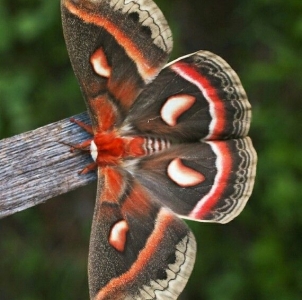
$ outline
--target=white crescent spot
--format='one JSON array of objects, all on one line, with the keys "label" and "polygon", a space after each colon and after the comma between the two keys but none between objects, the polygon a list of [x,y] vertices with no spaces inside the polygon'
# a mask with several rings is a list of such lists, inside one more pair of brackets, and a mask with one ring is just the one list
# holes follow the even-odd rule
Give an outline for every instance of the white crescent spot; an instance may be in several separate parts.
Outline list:
[{"label": "white crescent spot", "polygon": [[167,169],[168,177],[181,187],[190,187],[199,184],[205,180],[205,178],[203,174],[188,167],[183,164],[180,158],[175,158],[177,159],[172,160]]},{"label": "white crescent spot", "polygon": [[121,252],[125,251],[124,250],[127,238],[127,233],[129,229],[129,227],[126,221],[125,220],[121,220],[114,224],[114,225],[111,229],[109,239],[109,244],[118,251]]},{"label": "white crescent spot", "polygon": [[111,68],[108,63],[107,60],[106,56],[102,48],[99,48],[94,52],[90,58],[90,61],[95,72],[99,75],[103,77],[109,78],[111,73]]},{"label": "white crescent spot", "polygon": [[179,94],[181,95],[176,95],[169,97],[162,107],[160,114],[161,114],[161,118],[170,126],[174,126],[177,124],[177,120],[179,116],[192,107],[195,102],[196,98],[193,96],[185,94]]}]

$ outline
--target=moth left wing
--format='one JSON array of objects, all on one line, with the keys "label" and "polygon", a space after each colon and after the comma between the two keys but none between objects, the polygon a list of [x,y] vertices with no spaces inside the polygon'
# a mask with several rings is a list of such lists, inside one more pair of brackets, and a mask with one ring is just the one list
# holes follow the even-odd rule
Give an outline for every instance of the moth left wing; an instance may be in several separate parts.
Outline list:
[{"label": "moth left wing", "polygon": [[234,139],[223,141],[210,141],[175,145],[165,151],[133,161],[128,161],[128,168],[142,185],[155,197],[181,217],[195,220],[224,223],[231,221],[234,218],[242,211],[252,191],[255,177],[257,156],[249,137]]},{"label": "moth left wing", "polygon": [[251,107],[239,78],[229,64],[220,57],[208,51],[200,51],[183,57],[168,64],[150,84],[143,91],[133,105],[121,129],[124,134],[149,134],[183,142],[195,142],[201,140],[211,140],[228,139],[247,136],[251,118]]},{"label": "moth left wing", "polygon": [[188,227],[171,211],[167,208],[163,207],[156,197],[152,196],[130,173],[117,167],[98,168],[98,189],[90,240],[88,269],[90,297],[95,300],[150,299],[177,299],[184,287],[190,275],[194,265],[196,248],[195,239]]},{"label": "moth left wing", "polygon": [[120,124],[138,95],[144,87],[148,83],[155,77],[166,63],[173,44],[170,29],[162,13],[153,1],[141,0],[61,0],[61,5],[63,29],[69,55],[74,71],[78,79],[92,120],[94,131],[111,130],[113,125]]}]

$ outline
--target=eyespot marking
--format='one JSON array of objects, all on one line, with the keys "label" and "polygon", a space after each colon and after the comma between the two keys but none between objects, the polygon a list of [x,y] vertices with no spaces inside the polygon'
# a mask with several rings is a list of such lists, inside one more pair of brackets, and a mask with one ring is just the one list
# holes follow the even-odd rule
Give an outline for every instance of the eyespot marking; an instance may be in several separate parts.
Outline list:
[{"label": "eyespot marking", "polygon": [[175,126],[177,123],[177,119],[186,111],[192,107],[195,102],[196,98],[193,96],[185,94],[178,94],[180,95],[176,95],[169,97],[163,106],[160,113],[161,117],[164,121],[166,123],[170,126]]},{"label": "eyespot marking", "polygon": [[123,252],[124,251],[127,238],[127,233],[129,229],[129,227],[126,221],[125,220],[121,220],[116,223],[115,223],[111,229],[109,239],[109,244],[118,251],[121,252]]},{"label": "eyespot marking", "polygon": [[181,187],[190,187],[199,184],[205,180],[205,178],[203,174],[188,167],[183,164],[180,158],[175,158],[177,159],[172,160],[167,169],[168,177]]},{"label": "eyespot marking", "polygon": [[109,78],[111,74],[111,68],[108,63],[106,56],[102,48],[99,48],[91,55],[90,62],[96,74],[97,74],[103,77]]}]

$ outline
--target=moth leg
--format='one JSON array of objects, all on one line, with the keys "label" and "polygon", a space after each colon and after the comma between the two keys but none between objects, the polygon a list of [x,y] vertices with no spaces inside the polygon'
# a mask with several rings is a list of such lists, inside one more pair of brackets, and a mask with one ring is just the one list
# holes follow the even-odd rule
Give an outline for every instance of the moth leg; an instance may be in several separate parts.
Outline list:
[{"label": "moth leg", "polygon": [[78,172],[79,175],[83,175],[89,173],[87,172],[94,171],[96,168],[97,170],[97,164],[96,162],[92,162],[92,163],[88,165],[82,170]]},{"label": "moth leg", "polygon": [[84,123],[84,122],[77,120],[73,118],[70,118],[70,122],[77,124],[78,126],[84,129],[84,130],[92,135],[93,135],[93,131],[92,126]]},{"label": "moth leg", "polygon": [[88,139],[81,143],[73,145],[70,145],[71,148],[70,149],[71,152],[74,152],[75,149],[83,151],[90,151],[90,147],[91,141],[94,139]]},{"label": "moth leg", "polygon": [[[90,151],[90,145],[93,140],[93,138],[86,140],[83,142],[75,145],[71,145],[70,151],[72,152],[76,149],[83,151]],[[77,124],[80,127],[84,129],[84,130],[92,135],[93,135],[93,131],[92,126],[84,123],[84,122],[77,120],[73,118],[70,118],[70,122]],[[96,169],[97,167],[97,163],[93,162],[88,165],[82,170],[77,173],[80,175],[87,174],[87,173]]]}]

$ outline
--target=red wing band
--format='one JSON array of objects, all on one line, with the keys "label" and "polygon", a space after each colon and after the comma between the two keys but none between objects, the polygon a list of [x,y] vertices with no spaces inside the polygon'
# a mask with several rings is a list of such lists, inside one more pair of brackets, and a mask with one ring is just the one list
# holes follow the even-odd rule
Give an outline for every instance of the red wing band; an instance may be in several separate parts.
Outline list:
[{"label": "red wing band", "polygon": [[[166,270],[166,279],[151,279],[148,285],[142,286],[138,292],[134,295],[127,291],[126,287],[131,285],[143,272],[146,272],[145,268],[153,268],[152,264],[154,260],[154,254],[159,255],[160,260],[161,247],[165,246],[165,237],[172,228],[179,226],[179,220],[168,209],[162,208],[158,214],[153,232],[149,237],[144,247],[140,252],[136,260],[128,271],[116,278],[111,279],[107,285],[95,296],[94,300],[117,299],[155,299],[159,300],[176,299],[185,286],[194,265],[196,248],[196,243],[193,234],[188,231],[186,235],[175,245],[168,245],[175,248],[175,260],[173,264],[169,264]],[[161,260],[156,263],[161,264]]]},{"label": "red wing band", "polygon": [[230,155],[228,155],[229,150],[226,144],[222,142],[221,143],[217,142],[208,142],[217,157],[216,164],[217,173],[215,177],[214,183],[211,189],[208,194],[201,199],[190,214],[189,217],[196,219],[202,219],[215,205],[218,201],[226,186],[225,185],[232,168],[232,161]]},{"label": "red wing band", "polygon": [[201,92],[209,104],[209,109],[211,117],[211,121],[209,127],[209,134],[203,139],[212,139],[222,134],[225,126],[225,111],[224,106],[222,101],[219,97],[214,87],[212,87],[210,82],[196,70],[192,66],[180,61],[178,61],[170,66],[171,69],[189,82],[193,84],[200,89]]},{"label": "red wing band", "polygon": [[[83,8],[78,7],[70,1],[66,0],[64,2],[65,7],[73,14],[77,16],[85,22],[93,24],[103,28],[111,35],[112,35],[120,46],[125,50],[127,54],[136,65],[138,72],[146,83],[151,81],[159,71],[157,67],[153,67],[149,60],[145,56],[140,49],[124,32],[124,31],[111,21],[108,17],[99,14],[97,15]],[[142,23],[142,26],[148,26],[153,34],[157,36],[154,40],[154,43],[160,48],[169,53],[172,47],[172,39],[170,30],[162,14],[155,4],[153,5],[157,8],[156,13],[154,13]],[[148,1],[146,5],[145,2],[147,1],[141,0],[129,4],[128,0],[128,6],[135,8],[134,12],[138,12],[142,8],[134,4],[137,3],[143,7],[147,6],[149,10],[152,3]],[[119,9],[121,5],[125,7],[125,1],[111,1],[110,5],[116,7],[114,8]],[[161,34],[163,31],[164,36],[156,34],[154,30],[156,27],[160,29]],[[156,24],[159,19],[163,24]],[[168,42],[165,46],[164,42]]]}]

